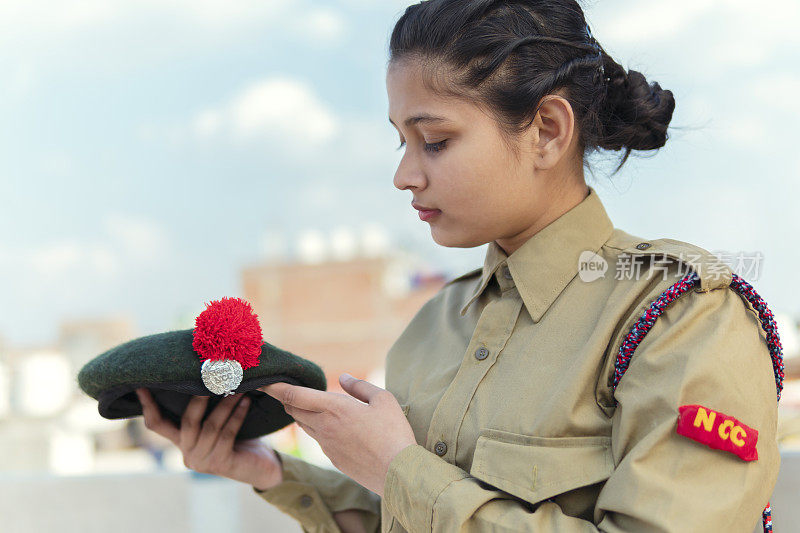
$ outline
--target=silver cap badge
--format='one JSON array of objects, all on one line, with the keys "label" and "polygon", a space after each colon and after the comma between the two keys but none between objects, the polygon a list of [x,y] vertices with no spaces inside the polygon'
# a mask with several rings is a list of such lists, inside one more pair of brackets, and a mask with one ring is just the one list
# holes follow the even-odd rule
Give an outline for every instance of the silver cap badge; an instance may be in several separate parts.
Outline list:
[{"label": "silver cap badge", "polygon": [[202,363],[201,370],[201,374],[203,382],[210,391],[215,394],[224,394],[224,396],[232,395],[234,390],[239,386],[243,378],[243,369],[241,365],[238,361],[230,359],[224,360],[207,360]]}]

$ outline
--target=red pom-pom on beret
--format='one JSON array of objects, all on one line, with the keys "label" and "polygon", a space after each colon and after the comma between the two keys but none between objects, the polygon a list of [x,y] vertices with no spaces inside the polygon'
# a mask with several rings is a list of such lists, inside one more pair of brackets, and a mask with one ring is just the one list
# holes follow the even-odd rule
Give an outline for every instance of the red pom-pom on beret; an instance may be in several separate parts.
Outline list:
[{"label": "red pom-pom on beret", "polygon": [[248,302],[239,298],[224,297],[220,300],[215,300],[206,304],[206,309],[196,317],[192,346],[199,355],[201,361],[230,359],[239,362],[243,369],[258,366],[263,342],[261,327],[257,316]]}]

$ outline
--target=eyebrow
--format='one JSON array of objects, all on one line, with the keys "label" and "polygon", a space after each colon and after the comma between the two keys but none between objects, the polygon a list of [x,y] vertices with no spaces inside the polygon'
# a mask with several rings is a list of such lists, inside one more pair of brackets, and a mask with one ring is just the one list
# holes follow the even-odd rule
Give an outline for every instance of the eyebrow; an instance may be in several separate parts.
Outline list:
[{"label": "eyebrow", "polygon": [[[414,116],[407,118],[404,122],[405,126],[409,127],[421,123],[431,123],[450,122],[450,120],[443,117],[427,114],[422,114]],[[396,125],[389,116],[389,122],[397,127]]]}]

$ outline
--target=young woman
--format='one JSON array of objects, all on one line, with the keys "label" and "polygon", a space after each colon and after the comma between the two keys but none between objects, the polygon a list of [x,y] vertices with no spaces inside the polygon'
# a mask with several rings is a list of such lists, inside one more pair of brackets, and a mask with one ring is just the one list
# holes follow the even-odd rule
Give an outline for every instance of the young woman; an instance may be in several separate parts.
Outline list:
[{"label": "young woman", "polygon": [[753,531],[774,487],[778,470],[776,387],[780,390],[779,352],[753,291],[745,298],[741,279],[706,250],[678,240],[640,238],[614,227],[594,189],[583,179],[587,154],[598,149],[625,150],[622,166],[631,151],[663,147],[675,103],[671,92],[616,63],[593,38],[575,0],[430,0],[408,7],[393,31],[387,78],[390,117],[405,151],[394,178],[394,186],[407,191],[438,245],[468,248],[488,243],[484,265],[449,282],[423,306],[386,355],[386,389],[342,375],[343,395],[279,383],[265,387],[313,438],[342,473],[318,468],[257,441],[233,444],[248,398],[228,397],[202,425],[206,398],[193,398],[179,430],[163,421],[145,392],[141,394],[147,426],[169,437],[182,449],[187,467],[250,483],[262,497],[297,519],[305,531]]}]

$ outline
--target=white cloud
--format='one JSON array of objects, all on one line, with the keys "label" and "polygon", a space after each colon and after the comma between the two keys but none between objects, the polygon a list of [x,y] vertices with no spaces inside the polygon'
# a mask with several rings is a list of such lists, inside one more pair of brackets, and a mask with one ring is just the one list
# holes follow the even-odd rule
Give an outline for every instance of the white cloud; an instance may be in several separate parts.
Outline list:
[{"label": "white cloud", "polygon": [[718,132],[720,140],[745,148],[762,150],[768,148],[770,141],[769,131],[772,125],[768,118],[754,111],[741,111],[737,114],[729,113],[720,113],[712,126],[706,128]]},{"label": "white cloud", "polygon": [[751,89],[747,92],[751,93],[753,97],[753,102],[757,101],[762,103],[767,106],[785,113],[791,113],[800,119],[800,102],[797,97],[800,92],[800,74],[786,72],[770,76],[761,77],[753,81],[751,85]]},{"label": "white cloud", "polygon": [[107,233],[128,258],[149,262],[158,262],[164,254],[168,253],[169,247],[168,239],[163,229],[153,221],[128,215],[114,214],[107,217],[105,223]]},{"label": "white cloud", "polygon": [[393,7],[398,9],[403,8],[403,10],[408,6],[418,3],[413,0],[382,0],[381,2],[377,2],[374,0],[338,0],[341,5],[359,9],[382,9],[386,6]]},{"label": "white cloud", "polygon": [[796,22],[800,17],[800,3],[795,0],[769,0],[759,3],[743,0],[676,0],[668,3],[656,2],[644,2],[636,0],[627,2],[607,2],[592,10],[587,10],[587,16],[599,41],[612,53],[615,44],[636,46],[637,55],[643,47],[656,47],[666,57],[674,57],[676,52],[689,55],[691,64],[698,67],[699,75],[712,77],[720,72],[735,69],[739,72],[746,68],[764,64],[779,53],[794,49],[800,44],[800,33],[796,29]]},{"label": "white cloud", "polygon": [[49,244],[33,251],[30,255],[30,262],[34,269],[41,275],[45,275],[62,272],[75,266],[81,262],[83,255],[83,248],[78,244],[74,242],[58,242],[60,243]]},{"label": "white cloud", "polygon": [[305,34],[309,36],[310,42],[323,45],[328,45],[340,42],[346,33],[346,21],[340,13],[329,8],[318,8],[313,10],[305,16],[299,21],[298,28]]},{"label": "white cloud", "polygon": [[[296,0],[238,0],[234,1],[226,0],[150,0],[145,2],[150,10],[169,10],[172,14],[188,16],[199,22],[211,25],[218,25],[235,24],[243,22],[251,22],[256,19],[270,18],[288,9],[296,6]],[[142,0],[138,0],[130,3],[142,5]]]},{"label": "white cloud", "polygon": [[21,35],[24,31],[30,38],[45,37],[55,34],[71,33],[108,24],[121,23],[137,18],[168,17],[173,20],[184,21],[211,27],[233,26],[272,18],[295,6],[297,0],[128,0],[122,1],[94,0],[61,0],[54,2],[47,0],[6,0],[0,3],[0,29],[9,30],[12,35]]},{"label": "white cloud", "polygon": [[270,229],[265,231],[261,238],[259,243],[261,256],[266,259],[273,260],[279,260],[284,259],[288,256],[289,250],[289,239],[286,233],[279,229]]},{"label": "white cloud", "polygon": [[[328,179],[333,171],[353,172],[353,162],[357,160],[359,169],[376,168],[392,170],[399,160],[400,155],[395,149],[399,143],[397,133],[382,114],[365,116],[359,115],[340,115],[318,97],[314,87],[307,83],[287,76],[277,75],[251,83],[215,106],[198,111],[182,125],[149,123],[138,125],[138,136],[143,140],[154,143],[181,144],[198,141],[223,148],[228,143],[259,152],[269,149],[271,154],[290,155],[293,164],[325,171]],[[328,203],[320,198],[318,204]]]},{"label": "white cloud", "polygon": [[731,68],[741,69],[758,65],[763,63],[768,57],[768,51],[766,47],[760,44],[755,46],[750,40],[739,40],[728,39],[710,43],[706,50],[711,64],[715,70],[727,70]]},{"label": "white cloud", "polygon": [[[114,57],[113,61],[125,65],[147,55],[151,49],[142,45],[141,39],[144,34],[148,43],[159,43],[162,59],[173,53],[181,57],[186,48],[218,47],[228,41],[246,38],[245,30],[289,33],[310,39],[324,40],[327,46],[340,39],[344,24],[334,10],[308,8],[309,0],[57,0],[0,0],[0,64],[4,64],[5,80],[0,86],[0,104],[15,101],[28,96],[33,88],[47,89],[48,77],[64,67],[64,57],[74,53],[82,64],[86,56],[90,64],[105,53]],[[88,54],[83,51],[88,36],[92,36],[96,46]],[[118,57],[122,52],[125,56],[123,62]]]},{"label": "white cloud", "polygon": [[223,126],[223,118],[221,113],[217,110],[210,109],[201,112],[195,117],[193,128],[196,134],[202,137],[209,137],[217,133]]},{"label": "white cloud", "polygon": [[0,34],[16,37],[24,34],[29,39],[45,36],[48,32],[52,35],[58,33],[75,31],[113,19],[117,15],[121,14],[127,5],[123,2],[110,2],[103,0],[62,0],[58,2],[53,2],[46,0],[8,0],[0,3]]},{"label": "white cloud", "polygon": [[[676,35],[714,8],[719,0],[674,0],[668,3],[636,1],[626,4],[622,10],[616,2],[605,9],[598,7],[596,16],[590,12],[586,14],[590,24],[599,41],[604,44],[604,37],[610,42],[639,43]],[[603,27],[602,34],[594,31],[594,19]]]},{"label": "white cloud", "polygon": [[[765,154],[774,151],[776,143],[790,135],[791,124],[800,118],[800,104],[794,96],[800,92],[800,75],[787,72],[757,78],[751,81],[741,83],[733,93],[722,95],[712,104],[714,108],[710,113],[713,117],[712,123],[702,128],[725,142],[731,143],[744,148],[761,151]],[[694,116],[687,111],[686,117]]]},{"label": "white cloud", "polygon": [[338,121],[335,115],[317,96],[307,83],[288,77],[276,76],[253,83],[242,90],[221,106],[201,111],[192,121],[192,129],[198,138],[209,138],[230,135],[234,141],[244,144],[255,142],[279,143],[282,148],[290,149],[298,143],[320,145],[329,141],[338,130]]},{"label": "white cloud", "polygon": [[142,218],[125,215],[115,214],[107,218],[104,223],[107,239],[93,241],[68,238],[18,250],[8,250],[0,255],[0,266],[11,269],[19,274],[31,272],[37,277],[28,281],[35,284],[40,281],[66,283],[78,277],[88,276],[89,279],[99,276],[106,278],[117,276],[124,265],[140,266],[162,262],[164,258],[169,252],[169,241],[163,229],[152,221]]},{"label": "white cloud", "polygon": [[37,275],[49,281],[58,280],[67,281],[74,274],[80,271],[93,275],[108,276],[114,275],[118,271],[119,265],[119,260],[110,249],[104,246],[90,243],[83,243],[70,239],[46,244],[22,254],[20,258],[23,265],[28,264]]},{"label": "white cloud", "polygon": [[303,202],[303,206],[311,212],[325,210],[329,210],[342,205],[343,195],[337,188],[335,181],[329,178],[323,177],[321,178],[308,181],[301,186],[298,191],[298,199]]},{"label": "white cloud", "polygon": [[[212,33],[238,31],[244,27],[263,27],[264,23],[275,24],[277,28],[332,42],[339,40],[345,28],[345,22],[341,12],[318,0],[62,0],[55,2],[49,0],[2,0],[0,4],[0,42],[31,43],[60,40],[67,36],[107,27],[163,21],[171,27],[179,26]],[[164,26],[156,23],[154,27]]]}]

